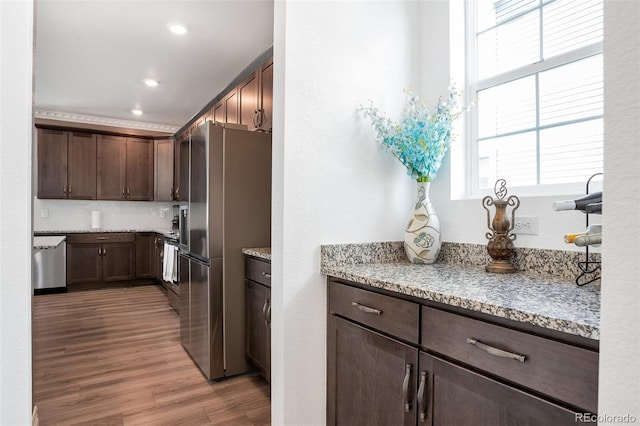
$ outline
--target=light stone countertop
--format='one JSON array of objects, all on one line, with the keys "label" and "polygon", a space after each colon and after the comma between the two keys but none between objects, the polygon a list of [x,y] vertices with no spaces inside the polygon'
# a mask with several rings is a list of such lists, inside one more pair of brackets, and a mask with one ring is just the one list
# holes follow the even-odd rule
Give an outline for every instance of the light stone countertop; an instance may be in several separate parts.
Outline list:
[{"label": "light stone countertop", "polygon": [[[485,272],[483,266],[446,263],[436,263],[432,265],[414,265],[395,255],[389,256],[371,255],[371,245],[362,245],[366,254],[363,263],[355,263],[344,259],[344,254],[337,254],[336,250],[341,250],[341,246],[322,246],[321,272],[327,275],[422,299],[441,303],[537,326],[595,340],[599,340],[600,302],[600,286],[592,284],[579,287],[572,281],[551,276],[517,274],[494,274]],[[357,245],[348,245],[348,250],[357,251]]]},{"label": "light stone countertop", "polygon": [[74,230],[42,230],[34,231],[34,235],[37,236],[52,234],[67,234],[90,233],[155,233],[162,234],[168,238],[177,238],[178,236],[177,231],[173,231],[166,229],[148,229],[96,229]]},{"label": "light stone countertop", "polygon": [[33,248],[38,250],[45,249],[55,249],[66,240],[66,236],[34,236],[33,239]]},{"label": "light stone countertop", "polygon": [[243,254],[259,258],[266,260],[271,261],[271,248],[269,247],[267,248],[243,248],[242,251]]}]

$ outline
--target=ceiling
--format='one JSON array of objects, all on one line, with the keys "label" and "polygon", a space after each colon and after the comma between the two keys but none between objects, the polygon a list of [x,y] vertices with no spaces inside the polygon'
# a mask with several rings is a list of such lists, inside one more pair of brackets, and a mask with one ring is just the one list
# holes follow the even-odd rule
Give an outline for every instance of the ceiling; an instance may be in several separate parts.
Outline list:
[{"label": "ceiling", "polygon": [[[273,45],[273,0],[71,0],[36,0],[35,85],[34,103],[37,117],[63,117],[106,122],[131,122],[132,126],[153,124],[168,129],[181,127],[226,87],[255,59]],[[179,23],[187,27],[188,31],[185,35],[172,34],[168,29],[169,23]],[[155,78],[161,83],[156,87],[148,87],[142,82],[146,78]],[[130,111],[135,108],[143,109],[143,115],[136,116]]]}]

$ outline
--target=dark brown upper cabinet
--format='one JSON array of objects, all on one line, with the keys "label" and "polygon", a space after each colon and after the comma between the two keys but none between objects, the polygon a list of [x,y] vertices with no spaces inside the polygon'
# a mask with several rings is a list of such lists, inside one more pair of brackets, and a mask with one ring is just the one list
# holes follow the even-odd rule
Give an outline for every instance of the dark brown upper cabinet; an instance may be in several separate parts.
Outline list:
[{"label": "dark brown upper cabinet", "polygon": [[261,130],[270,131],[272,127],[273,81],[273,61],[271,57],[270,59],[261,65],[254,73],[250,75],[238,85],[239,117],[239,123],[247,126],[249,130]]},{"label": "dark brown upper cabinet", "polygon": [[258,71],[260,76],[259,100],[258,111],[259,115],[257,119],[258,127],[263,130],[270,131],[272,130],[273,102],[273,58],[271,58],[263,64]]},{"label": "dark brown upper cabinet", "polygon": [[255,130],[259,125],[258,121],[259,115],[258,106],[259,80],[259,76],[258,72],[255,72],[238,85],[239,100],[239,123],[247,126],[248,130]]},{"label": "dark brown upper cabinet", "polygon": [[154,188],[154,147],[153,140],[148,139],[106,135],[100,135],[98,139],[97,193],[98,199],[107,200],[139,200],[148,201],[153,200]]},{"label": "dark brown upper cabinet", "polygon": [[175,196],[174,175],[174,143],[173,139],[159,139],[154,141],[154,155],[155,159],[154,176],[154,201],[173,201]]},{"label": "dark brown upper cabinet", "polygon": [[52,129],[38,129],[38,198],[45,199],[96,199],[96,150],[97,136],[93,134]]},{"label": "dark brown upper cabinet", "polygon": [[225,118],[224,122],[237,124],[239,121],[239,109],[238,92],[237,87],[229,92],[224,98],[225,110]]}]

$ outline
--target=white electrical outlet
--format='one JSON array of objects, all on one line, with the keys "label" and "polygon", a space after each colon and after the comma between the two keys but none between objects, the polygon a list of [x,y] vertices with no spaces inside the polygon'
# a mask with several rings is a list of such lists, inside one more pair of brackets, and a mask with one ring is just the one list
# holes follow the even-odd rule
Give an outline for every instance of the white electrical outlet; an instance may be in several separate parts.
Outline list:
[{"label": "white electrical outlet", "polygon": [[49,217],[49,213],[48,209],[41,209],[41,217],[43,218],[47,218]]},{"label": "white electrical outlet", "polygon": [[161,208],[159,211],[159,214],[160,218],[164,218],[166,213],[166,209]]},{"label": "white electrical outlet", "polygon": [[538,216],[515,216],[515,222],[513,231],[515,234],[528,235],[538,235]]}]

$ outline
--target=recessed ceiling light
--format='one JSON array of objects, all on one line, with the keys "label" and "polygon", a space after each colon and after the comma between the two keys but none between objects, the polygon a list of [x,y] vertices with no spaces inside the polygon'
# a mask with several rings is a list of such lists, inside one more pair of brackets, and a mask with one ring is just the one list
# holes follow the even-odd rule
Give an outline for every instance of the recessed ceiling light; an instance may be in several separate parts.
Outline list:
[{"label": "recessed ceiling light", "polygon": [[142,115],[143,113],[144,112],[140,109],[132,109],[131,112],[135,115]]},{"label": "recessed ceiling light", "polygon": [[144,79],[143,81],[147,86],[154,87],[159,85],[159,83],[157,80],[153,79]]},{"label": "recessed ceiling light", "polygon": [[168,26],[169,30],[175,34],[182,35],[187,33],[187,29],[185,26],[178,24],[169,24]]}]

